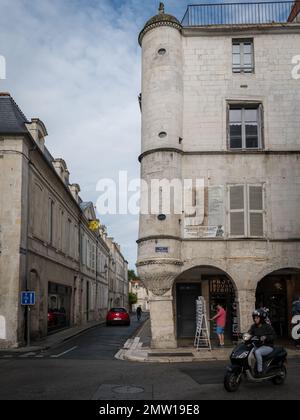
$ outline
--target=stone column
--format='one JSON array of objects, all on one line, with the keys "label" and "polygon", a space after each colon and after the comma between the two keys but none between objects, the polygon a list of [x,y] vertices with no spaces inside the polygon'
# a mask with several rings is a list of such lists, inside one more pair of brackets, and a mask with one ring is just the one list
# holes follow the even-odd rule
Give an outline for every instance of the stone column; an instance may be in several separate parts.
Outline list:
[{"label": "stone column", "polygon": [[255,309],[256,295],[256,289],[252,289],[250,290],[239,290],[238,293],[239,315],[239,331],[243,333],[248,331],[251,325],[253,324],[252,313]]},{"label": "stone column", "polygon": [[161,296],[155,296],[150,291],[150,296],[149,300],[150,304],[151,328],[152,339],[151,342],[151,348],[160,349],[173,349],[177,347],[177,342],[175,336],[175,326],[173,308],[173,301],[172,292],[170,289],[165,295]]}]

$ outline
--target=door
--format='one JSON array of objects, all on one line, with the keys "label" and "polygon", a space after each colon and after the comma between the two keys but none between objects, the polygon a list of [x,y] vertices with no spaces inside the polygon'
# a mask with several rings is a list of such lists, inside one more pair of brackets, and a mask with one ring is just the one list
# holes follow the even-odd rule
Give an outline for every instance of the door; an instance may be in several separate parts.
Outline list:
[{"label": "door", "polygon": [[195,336],[196,328],[196,301],[199,296],[201,296],[201,283],[184,283],[180,284],[177,284],[176,295],[177,293],[177,338],[190,338]]}]

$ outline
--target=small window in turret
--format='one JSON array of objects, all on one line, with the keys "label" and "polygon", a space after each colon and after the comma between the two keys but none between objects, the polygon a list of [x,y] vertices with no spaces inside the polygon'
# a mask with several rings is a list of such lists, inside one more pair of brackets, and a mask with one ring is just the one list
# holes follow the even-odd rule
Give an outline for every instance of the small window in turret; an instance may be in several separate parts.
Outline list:
[{"label": "small window in turret", "polygon": [[165,132],[160,132],[158,136],[160,137],[158,138],[163,138],[167,137],[167,133]]},{"label": "small window in turret", "polygon": [[166,54],[167,50],[166,52],[166,49],[162,48],[158,50],[158,54],[162,56]]}]

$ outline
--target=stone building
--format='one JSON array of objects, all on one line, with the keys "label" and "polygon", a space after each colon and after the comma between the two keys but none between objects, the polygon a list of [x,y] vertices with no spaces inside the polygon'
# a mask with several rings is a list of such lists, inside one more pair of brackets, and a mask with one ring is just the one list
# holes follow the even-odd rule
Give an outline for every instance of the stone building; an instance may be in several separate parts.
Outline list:
[{"label": "stone building", "polygon": [[[0,347],[16,347],[24,343],[27,323],[27,313],[20,301],[20,292],[28,290],[36,292],[36,303],[31,310],[31,339],[37,339],[62,328],[83,325],[91,321],[103,320],[109,307],[108,288],[111,274],[108,269],[115,254],[111,250],[111,241],[107,241],[105,230],[97,222],[93,203],[81,201],[79,184],[70,185],[68,168],[64,160],[53,158],[45,145],[46,127],[38,118],[28,121],[9,94],[1,93],[0,98]],[[122,276],[123,284],[123,299],[126,303],[127,271],[119,271],[118,282]]]},{"label": "stone building", "polygon": [[128,293],[129,293],[128,270],[128,263],[125,259],[121,252],[120,246],[111,238],[107,238],[107,243],[109,247],[111,257],[109,269],[109,286],[108,290],[109,304],[109,308],[116,307],[124,307],[129,310]]},{"label": "stone building", "polygon": [[149,293],[147,289],[143,284],[139,278],[132,280],[129,283],[129,291],[137,295],[137,303],[132,305],[132,312],[136,311],[137,307],[141,307],[143,312],[149,312]]},{"label": "stone building", "polygon": [[[256,305],[269,306],[274,327],[281,338],[290,335],[291,304],[295,296],[300,294],[300,220],[299,216],[300,194],[300,80],[295,75],[295,59],[299,54],[300,36],[299,11],[295,2],[283,3],[189,6],[182,22],[165,13],[162,3],[158,14],[147,22],[138,39],[142,49],[142,153],[140,158],[142,178],[149,184],[153,180],[193,180],[192,187],[183,190],[191,196],[192,203],[180,212],[143,212],[140,217],[137,266],[139,276],[150,292],[150,305],[152,336],[152,346],[158,348],[175,348],[182,339],[191,338],[195,332],[195,300],[200,294],[206,298],[208,311],[212,313],[216,302],[224,303],[228,314],[226,337],[231,340],[237,332],[247,330],[251,321],[251,314]],[[168,191],[161,186],[158,194],[160,207]],[[149,195],[142,193],[142,207],[146,206]]]}]

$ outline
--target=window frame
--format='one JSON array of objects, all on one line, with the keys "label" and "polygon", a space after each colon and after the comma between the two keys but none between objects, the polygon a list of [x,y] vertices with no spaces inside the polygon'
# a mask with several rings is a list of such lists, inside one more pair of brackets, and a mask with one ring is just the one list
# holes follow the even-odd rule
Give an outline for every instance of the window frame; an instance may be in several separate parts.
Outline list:
[{"label": "window frame", "polygon": [[[232,38],[232,70],[233,74],[254,74],[255,72],[255,61],[254,38]],[[234,55],[239,55],[236,53],[234,53],[234,48],[235,44],[239,46],[240,66],[241,67],[233,67],[235,66],[233,61]],[[245,65],[244,60],[246,54],[251,56],[251,67],[247,67],[247,65]],[[249,44],[250,42],[251,46],[251,53],[249,54],[245,53],[245,44]]]},{"label": "window frame", "polygon": [[[238,151],[239,152],[260,151],[264,150],[264,110],[262,102],[258,101],[227,101],[227,147],[230,152]],[[258,141],[258,147],[246,147],[247,144],[246,129],[245,111],[249,109],[253,109],[257,110]],[[241,121],[241,132],[242,148],[231,148],[231,130],[230,111],[235,109],[240,110],[242,114]]]}]

